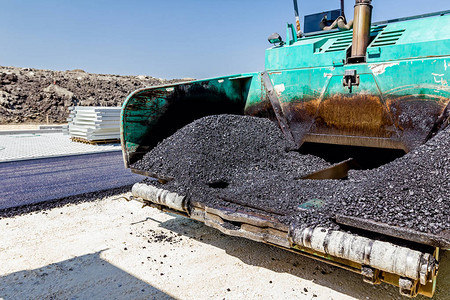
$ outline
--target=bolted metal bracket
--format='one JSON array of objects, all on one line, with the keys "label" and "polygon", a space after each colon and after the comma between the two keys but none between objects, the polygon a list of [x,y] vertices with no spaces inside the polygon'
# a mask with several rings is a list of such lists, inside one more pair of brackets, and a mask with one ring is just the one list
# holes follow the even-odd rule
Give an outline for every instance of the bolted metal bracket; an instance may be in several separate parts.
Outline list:
[{"label": "bolted metal bracket", "polygon": [[413,297],[417,296],[418,292],[419,281],[404,277],[400,277],[399,280],[399,290],[401,295],[404,296],[409,297]]},{"label": "bolted metal bracket", "polygon": [[429,282],[430,282],[437,276],[438,268],[438,263],[435,258],[431,255],[427,253],[426,253],[422,256],[421,261],[421,265],[419,271],[419,276],[420,284],[425,285]]},{"label": "bolted metal bracket", "polygon": [[350,93],[352,93],[352,87],[355,86],[359,86],[360,82],[360,77],[355,69],[351,69],[349,70],[345,70],[343,80],[343,85],[344,87],[348,87]]},{"label": "bolted metal bracket", "polygon": [[362,266],[361,271],[362,276],[363,274],[363,278],[364,282],[374,285],[376,285],[381,283],[380,274],[380,270],[372,268],[373,267],[367,266]]}]

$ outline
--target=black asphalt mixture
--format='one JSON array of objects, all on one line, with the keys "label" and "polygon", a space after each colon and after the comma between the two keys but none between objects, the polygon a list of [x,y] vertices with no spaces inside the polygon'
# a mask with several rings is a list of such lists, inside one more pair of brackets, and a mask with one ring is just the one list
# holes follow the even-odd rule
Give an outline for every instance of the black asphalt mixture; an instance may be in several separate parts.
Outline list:
[{"label": "black asphalt mixture", "polygon": [[349,176],[354,182],[350,188],[335,194],[335,198],[340,200],[336,208],[346,215],[369,219],[401,227],[412,228],[421,232],[438,233],[443,230],[450,230],[450,127],[447,127],[426,143],[400,158],[376,169],[363,171],[351,171]]},{"label": "black asphalt mixture", "polygon": [[[350,172],[348,180],[308,180],[300,179],[305,175],[329,167],[330,163],[314,155],[304,155],[290,149],[277,125],[270,120],[246,116],[220,115],[202,118],[184,127],[158,145],[131,167],[174,179],[163,185],[164,189],[177,192],[210,207],[225,207],[248,210],[276,217],[284,224],[305,227],[323,226],[334,229],[340,228],[333,220],[336,214],[358,217],[412,229],[426,233],[438,233],[449,228],[450,178],[450,127],[441,132],[424,145],[396,160],[376,169]],[[305,203],[313,203],[312,208],[305,209]],[[145,180],[147,184],[155,185],[155,181]]]}]

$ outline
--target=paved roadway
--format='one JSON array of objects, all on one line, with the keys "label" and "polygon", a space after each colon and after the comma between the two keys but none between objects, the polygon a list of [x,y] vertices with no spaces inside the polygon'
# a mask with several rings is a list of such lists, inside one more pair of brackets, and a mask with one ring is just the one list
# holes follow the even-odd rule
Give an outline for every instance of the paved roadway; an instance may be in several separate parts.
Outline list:
[{"label": "paved roadway", "polygon": [[122,151],[104,153],[79,155],[63,157],[39,159],[0,163],[0,210],[7,208],[46,201],[74,195],[119,187],[132,184],[141,180],[143,177],[139,175],[133,174],[123,166]]}]

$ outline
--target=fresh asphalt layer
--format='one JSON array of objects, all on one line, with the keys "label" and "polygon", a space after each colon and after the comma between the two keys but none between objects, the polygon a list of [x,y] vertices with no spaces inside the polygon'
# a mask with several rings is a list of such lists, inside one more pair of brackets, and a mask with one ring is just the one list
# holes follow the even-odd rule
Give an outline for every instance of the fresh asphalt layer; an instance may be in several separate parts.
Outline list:
[{"label": "fresh asphalt layer", "polygon": [[0,209],[4,209],[14,207],[52,200],[74,195],[119,187],[133,184],[143,179],[145,177],[134,174],[124,167],[122,153],[118,152],[113,152],[79,155],[8,162],[4,162],[0,164]]}]

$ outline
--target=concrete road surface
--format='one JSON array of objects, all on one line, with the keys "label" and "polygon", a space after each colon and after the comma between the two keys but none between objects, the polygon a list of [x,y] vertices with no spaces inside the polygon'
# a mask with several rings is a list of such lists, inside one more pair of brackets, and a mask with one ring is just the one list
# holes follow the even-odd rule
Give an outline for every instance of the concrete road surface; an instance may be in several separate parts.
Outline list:
[{"label": "concrete road surface", "polygon": [[89,192],[99,191],[132,184],[143,179],[140,175],[132,174],[129,170],[124,168],[121,152],[108,152],[110,153],[89,154],[83,155],[10,162],[0,163],[0,210],[2,209],[36,203]]}]

